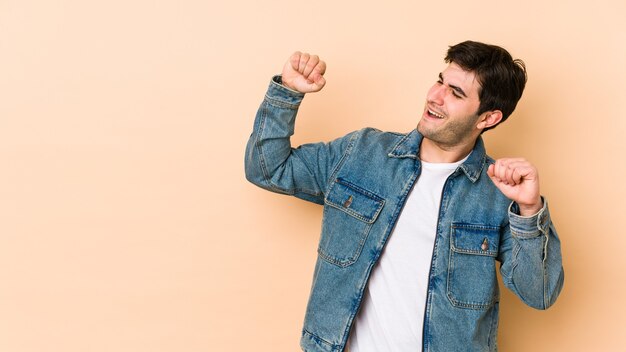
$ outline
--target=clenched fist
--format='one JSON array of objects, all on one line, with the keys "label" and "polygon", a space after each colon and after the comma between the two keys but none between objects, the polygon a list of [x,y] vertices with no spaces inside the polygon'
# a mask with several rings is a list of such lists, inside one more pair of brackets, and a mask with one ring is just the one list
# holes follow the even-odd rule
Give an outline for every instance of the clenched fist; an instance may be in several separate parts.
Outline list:
[{"label": "clenched fist", "polygon": [[521,216],[530,216],[535,214],[542,208],[542,204],[539,187],[539,179],[537,169],[529,162],[521,158],[505,158],[496,160],[496,162],[488,167],[488,175],[500,191],[508,198],[514,201],[519,205]]},{"label": "clenched fist", "polygon": [[320,91],[326,83],[326,81],[323,76],[326,69],[325,61],[321,61],[317,55],[311,55],[307,53],[295,52],[284,65],[282,75],[282,83],[287,87],[301,93],[308,93]]}]

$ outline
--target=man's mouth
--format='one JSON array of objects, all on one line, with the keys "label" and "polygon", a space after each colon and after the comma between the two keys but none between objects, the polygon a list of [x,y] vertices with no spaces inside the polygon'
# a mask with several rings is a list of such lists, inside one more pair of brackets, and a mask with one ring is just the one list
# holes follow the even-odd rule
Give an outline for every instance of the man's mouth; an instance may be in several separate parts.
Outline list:
[{"label": "man's mouth", "polygon": [[444,118],[444,116],[430,109],[427,109],[428,115],[435,118],[442,119]]}]

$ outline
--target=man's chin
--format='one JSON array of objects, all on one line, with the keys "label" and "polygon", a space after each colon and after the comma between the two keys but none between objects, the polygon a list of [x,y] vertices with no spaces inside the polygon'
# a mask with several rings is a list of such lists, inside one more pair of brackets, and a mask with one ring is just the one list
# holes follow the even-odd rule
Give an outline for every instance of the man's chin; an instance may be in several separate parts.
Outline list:
[{"label": "man's chin", "polygon": [[432,131],[425,127],[421,120],[416,127],[416,128],[419,133],[424,136],[428,136],[428,135],[432,134]]}]

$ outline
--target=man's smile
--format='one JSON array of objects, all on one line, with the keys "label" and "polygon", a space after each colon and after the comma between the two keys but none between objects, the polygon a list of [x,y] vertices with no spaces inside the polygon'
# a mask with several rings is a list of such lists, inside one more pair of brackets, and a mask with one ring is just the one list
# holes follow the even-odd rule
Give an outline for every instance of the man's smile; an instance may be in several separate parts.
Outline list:
[{"label": "man's smile", "polygon": [[445,116],[434,111],[430,109],[427,109],[427,112],[429,116],[441,119],[445,118]]}]

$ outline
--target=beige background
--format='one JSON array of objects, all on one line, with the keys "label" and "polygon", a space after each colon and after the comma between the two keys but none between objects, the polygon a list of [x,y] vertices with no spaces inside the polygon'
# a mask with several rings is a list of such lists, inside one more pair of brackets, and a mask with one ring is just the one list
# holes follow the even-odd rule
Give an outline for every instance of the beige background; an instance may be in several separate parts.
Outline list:
[{"label": "beige background", "polygon": [[258,189],[244,180],[243,157],[253,118],[271,77],[295,49],[319,53],[328,63],[328,85],[322,93],[306,97],[299,116],[294,143],[328,140],[365,126],[404,132],[415,127],[427,91],[445,65],[442,60],[447,46],[469,38],[503,45],[527,63],[530,79],[523,99],[510,121],[485,136],[492,156],[525,156],[540,168],[543,194],[547,196],[562,240],[566,278],[565,289],[553,309],[541,313],[525,306],[506,290],[503,295],[500,341],[502,351],[624,351],[625,236],[622,224],[625,196],[626,111],[624,104],[626,73],[626,3],[622,1],[401,1],[381,2],[353,1],[173,1],[0,0],[0,352],[82,351],[296,351],[314,263],[321,216],[321,207]]}]

